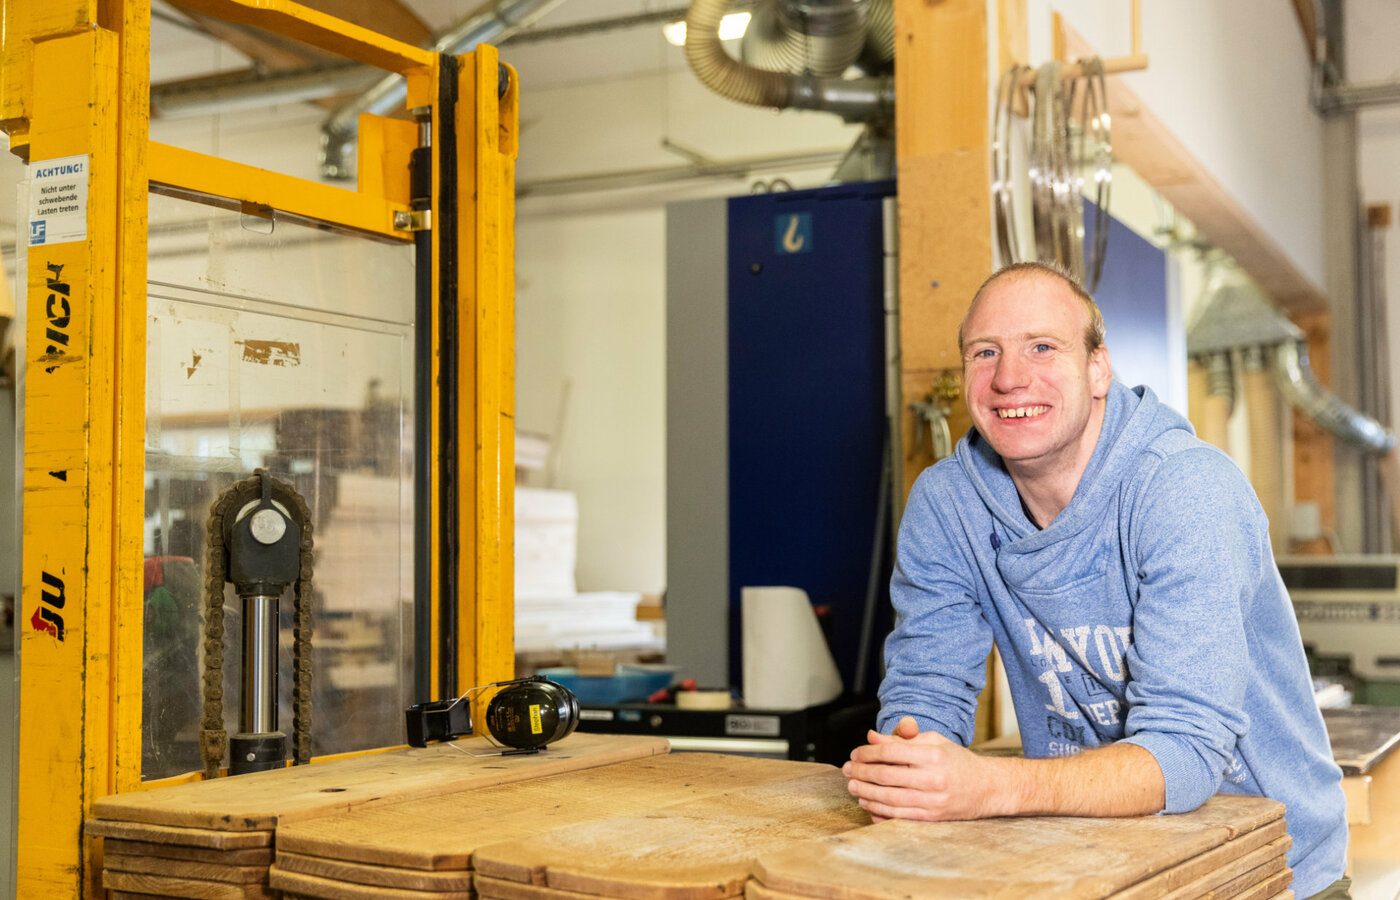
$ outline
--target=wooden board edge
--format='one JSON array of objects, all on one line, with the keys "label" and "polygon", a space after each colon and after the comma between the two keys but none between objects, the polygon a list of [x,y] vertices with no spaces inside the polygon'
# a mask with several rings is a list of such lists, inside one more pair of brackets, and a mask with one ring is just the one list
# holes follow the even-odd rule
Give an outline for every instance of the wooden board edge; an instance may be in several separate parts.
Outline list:
[{"label": "wooden board edge", "polygon": [[381,865],[376,863],[359,863],[348,860],[286,852],[279,848],[274,866],[278,871],[307,875],[372,886],[430,891],[473,891],[473,874],[467,868],[434,871]]},{"label": "wooden board edge", "polygon": [[358,885],[327,878],[283,871],[274,866],[270,871],[270,887],[285,893],[300,893],[328,900],[477,900],[477,893],[473,891],[424,891],[393,889],[375,886]]}]

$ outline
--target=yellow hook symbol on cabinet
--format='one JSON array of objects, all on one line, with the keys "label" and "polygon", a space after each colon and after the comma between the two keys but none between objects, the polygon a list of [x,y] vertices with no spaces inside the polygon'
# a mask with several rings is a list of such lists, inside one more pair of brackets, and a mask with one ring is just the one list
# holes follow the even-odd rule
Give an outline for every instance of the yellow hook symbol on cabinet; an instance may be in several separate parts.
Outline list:
[{"label": "yellow hook symbol on cabinet", "polygon": [[797,234],[801,222],[798,214],[792,214],[788,226],[782,240],[783,248],[790,253],[795,253],[801,250],[805,242],[805,236]]}]

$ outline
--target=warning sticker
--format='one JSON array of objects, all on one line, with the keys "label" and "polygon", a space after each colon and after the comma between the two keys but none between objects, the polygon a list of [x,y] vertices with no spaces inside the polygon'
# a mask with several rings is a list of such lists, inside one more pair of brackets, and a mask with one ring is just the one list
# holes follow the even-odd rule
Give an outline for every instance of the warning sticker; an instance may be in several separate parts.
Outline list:
[{"label": "warning sticker", "polygon": [[87,236],[87,216],[90,156],[81,155],[37,162],[32,165],[31,172],[29,223],[29,245],[54,244],[85,240]]}]

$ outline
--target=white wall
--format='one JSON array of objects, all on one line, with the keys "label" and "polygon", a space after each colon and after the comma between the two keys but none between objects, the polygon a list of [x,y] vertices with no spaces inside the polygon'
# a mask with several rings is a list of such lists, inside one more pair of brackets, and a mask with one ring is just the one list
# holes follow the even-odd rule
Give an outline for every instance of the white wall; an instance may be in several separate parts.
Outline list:
[{"label": "white wall", "polygon": [[[567,393],[564,423],[557,435],[560,456],[555,486],[577,492],[580,516],[577,579],[580,590],[662,591],[665,587],[665,204],[677,199],[748,194],[750,179],[707,179],[601,193],[521,199],[517,212],[517,428],[555,436],[561,403]],[[833,116],[752,108],[724,101],[701,86],[680,63],[678,49],[664,45],[658,29],[649,39],[662,67],[598,82],[533,86],[529,54],[502,54],[520,71],[522,134],[517,179],[521,186],[545,178],[683,165],[686,159],[662,147],[663,138],[717,161],[847,147],[859,132]],[[762,181],[781,175],[799,188],[822,185],[832,167],[762,174]],[[530,484],[545,484],[537,472]]]},{"label": "white wall", "polygon": [[577,579],[581,590],[619,590],[660,591],[664,586],[664,273],[646,261],[663,257],[663,217],[659,209],[625,209],[582,216],[522,217],[517,228],[517,422],[520,429],[549,434],[558,442],[558,469],[552,486],[573,490],[579,497],[580,516]]}]

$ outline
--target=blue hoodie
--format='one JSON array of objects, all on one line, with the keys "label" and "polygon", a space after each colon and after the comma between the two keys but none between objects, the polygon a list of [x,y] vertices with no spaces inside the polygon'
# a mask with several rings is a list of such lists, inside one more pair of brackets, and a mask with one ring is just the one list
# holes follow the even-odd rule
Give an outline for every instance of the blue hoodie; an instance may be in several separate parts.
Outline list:
[{"label": "blue hoodie", "polygon": [[1031,522],[999,457],[974,430],[958,444],[955,454],[924,471],[912,490],[900,529],[897,564],[890,591],[898,619],[886,645],[879,728],[888,733],[903,715],[966,746],[972,739],[976,704],[992,640],[1000,648],[1027,757],[1067,756],[1118,740],[1140,745],[1153,755],[1164,774],[1167,813],[1191,811],[1219,790],[1268,796],[1285,804],[1297,897],[1311,896],[1344,873],[1347,832],[1340,770],[1333,761],[1291,604],[1272,557],[1266,517],[1245,477],[1223,452],[1195,438],[1190,424],[1146,389],[1111,384],[1101,435],[1071,503],[1042,531]]}]

